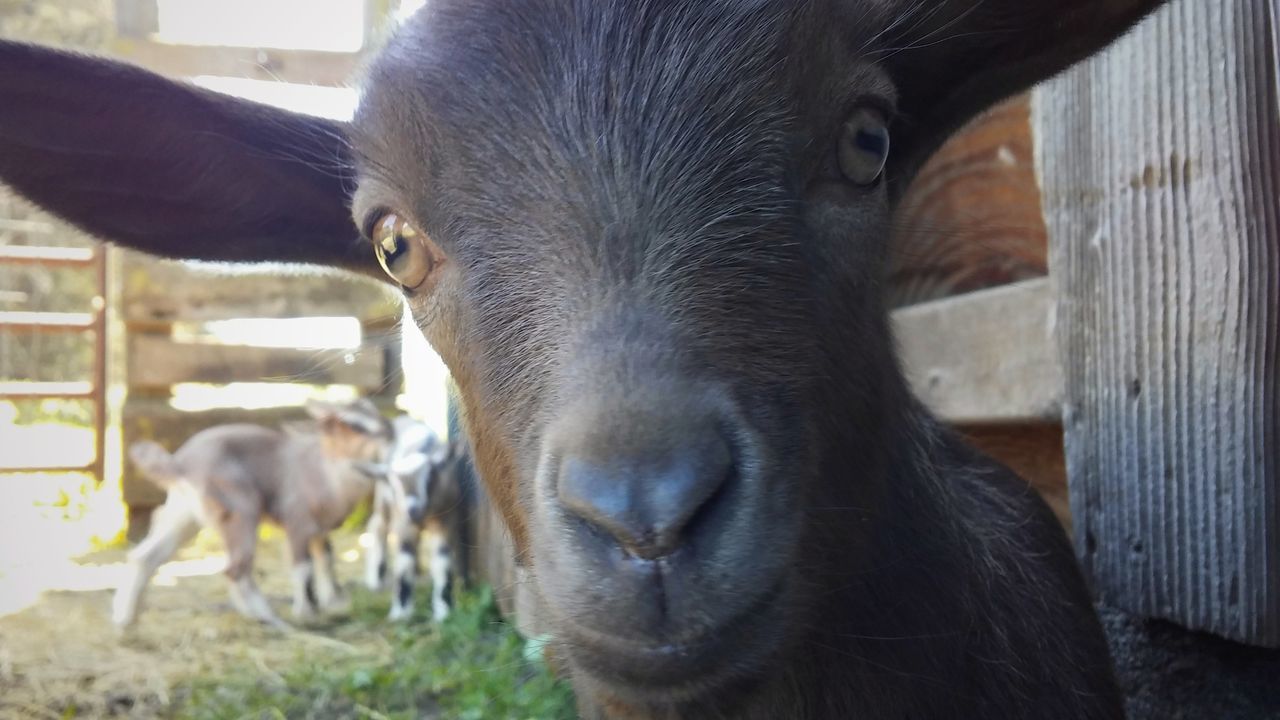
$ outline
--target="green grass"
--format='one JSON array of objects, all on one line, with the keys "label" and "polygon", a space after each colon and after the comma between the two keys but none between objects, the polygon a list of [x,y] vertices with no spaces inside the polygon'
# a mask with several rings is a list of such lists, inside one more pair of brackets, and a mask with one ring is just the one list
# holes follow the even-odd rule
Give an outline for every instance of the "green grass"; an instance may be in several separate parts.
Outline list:
[{"label": "green grass", "polygon": [[[421,614],[405,625],[391,625],[385,619],[386,597],[365,592],[356,594],[350,619],[343,621],[386,640],[378,654],[323,652],[307,646],[288,667],[273,667],[273,676],[249,666],[229,676],[205,676],[192,686],[178,717],[194,720],[256,718],[446,718],[450,720],[552,720],[575,717],[570,689],[554,679],[540,662],[529,662],[524,655],[525,644],[512,627],[500,620],[488,588],[460,595],[450,619],[438,626]],[[419,602],[419,613],[430,603]]]}]

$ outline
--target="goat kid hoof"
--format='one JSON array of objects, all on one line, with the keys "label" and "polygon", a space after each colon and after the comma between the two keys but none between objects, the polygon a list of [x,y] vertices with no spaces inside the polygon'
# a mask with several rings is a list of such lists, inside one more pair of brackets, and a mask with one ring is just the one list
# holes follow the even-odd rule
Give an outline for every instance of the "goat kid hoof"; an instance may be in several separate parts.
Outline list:
[{"label": "goat kid hoof", "polygon": [[128,640],[133,639],[136,635],[136,624],[132,622],[113,621],[113,625],[115,634],[117,640]]},{"label": "goat kid hoof", "polygon": [[412,615],[412,611],[410,607],[405,607],[394,605],[393,604],[388,615],[388,620],[394,622],[406,622]]}]

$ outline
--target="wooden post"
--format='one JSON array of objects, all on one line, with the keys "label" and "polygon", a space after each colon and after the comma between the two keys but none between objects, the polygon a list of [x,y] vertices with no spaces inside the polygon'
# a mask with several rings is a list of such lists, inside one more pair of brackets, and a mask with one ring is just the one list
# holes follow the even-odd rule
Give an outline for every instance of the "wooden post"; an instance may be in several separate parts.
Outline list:
[{"label": "wooden post", "polygon": [[1065,374],[1064,430],[1076,546],[1102,601],[1145,616],[1158,617],[1253,644],[1280,647],[1280,263],[1280,108],[1277,89],[1280,0],[1176,0],[1115,47],[1038,90],[1032,107],[1057,313],[1059,350]]}]

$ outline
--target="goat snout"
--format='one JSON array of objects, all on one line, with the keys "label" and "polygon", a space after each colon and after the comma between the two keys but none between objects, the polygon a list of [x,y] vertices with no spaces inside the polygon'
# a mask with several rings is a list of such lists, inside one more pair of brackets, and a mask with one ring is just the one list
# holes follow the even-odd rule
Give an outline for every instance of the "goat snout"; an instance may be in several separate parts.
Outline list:
[{"label": "goat snout", "polygon": [[704,423],[667,434],[660,446],[613,453],[609,440],[590,436],[576,438],[577,442],[552,450],[560,460],[556,492],[564,510],[609,535],[631,556],[650,561],[673,554],[680,546],[688,530],[692,530],[703,508],[716,501],[735,473],[731,450],[713,423]]}]

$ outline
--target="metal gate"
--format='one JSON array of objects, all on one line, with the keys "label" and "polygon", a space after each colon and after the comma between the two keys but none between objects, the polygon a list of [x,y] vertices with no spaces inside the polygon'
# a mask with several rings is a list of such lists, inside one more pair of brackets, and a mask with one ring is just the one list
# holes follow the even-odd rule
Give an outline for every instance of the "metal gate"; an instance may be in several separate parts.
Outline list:
[{"label": "metal gate", "polygon": [[[76,347],[89,347],[91,354],[89,377],[67,377],[54,380],[13,377],[0,379],[0,400],[21,400],[63,399],[88,401],[92,406],[93,458],[86,464],[67,464],[62,453],[50,452],[47,461],[36,463],[0,463],[0,473],[55,472],[83,472],[92,474],[99,485],[104,479],[104,453],[106,420],[107,276],[108,245],[96,244],[90,247],[66,247],[35,245],[0,245],[0,271],[7,269],[33,273],[58,269],[87,274],[94,290],[82,312],[54,312],[41,309],[41,298],[35,297],[30,305],[36,309],[0,310],[0,337],[7,343],[33,343],[39,337],[57,334],[78,337]],[[0,219],[6,230],[16,230],[28,235],[54,232],[53,225],[29,220]],[[22,374],[11,369],[9,376]]]}]

